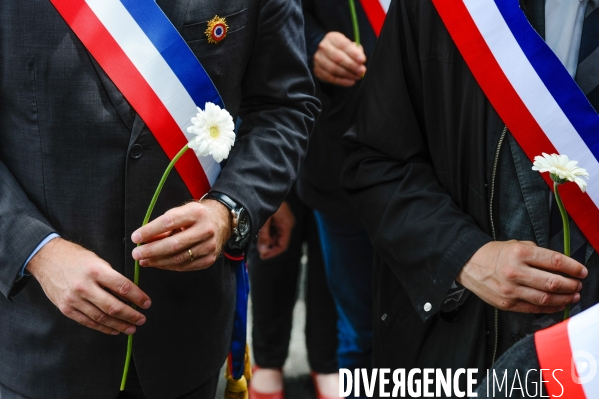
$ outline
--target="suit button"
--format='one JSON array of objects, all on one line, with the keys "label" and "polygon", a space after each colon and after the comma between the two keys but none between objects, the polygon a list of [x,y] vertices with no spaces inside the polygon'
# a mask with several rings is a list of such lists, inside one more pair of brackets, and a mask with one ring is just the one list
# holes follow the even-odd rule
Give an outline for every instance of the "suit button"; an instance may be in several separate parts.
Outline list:
[{"label": "suit button", "polygon": [[432,307],[431,303],[429,303],[427,302],[424,306],[424,308],[425,312],[429,312],[432,308]]},{"label": "suit button", "polygon": [[138,159],[142,156],[143,152],[143,146],[139,144],[134,144],[131,148],[129,153],[130,157],[134,159]]}]

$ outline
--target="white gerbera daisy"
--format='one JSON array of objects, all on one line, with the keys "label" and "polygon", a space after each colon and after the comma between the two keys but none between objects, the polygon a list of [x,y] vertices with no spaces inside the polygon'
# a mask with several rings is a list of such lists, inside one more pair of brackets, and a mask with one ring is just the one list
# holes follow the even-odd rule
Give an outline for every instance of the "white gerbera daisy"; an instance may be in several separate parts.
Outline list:
[{"label": "white gerbera daisy", "polygon": [[588,172],[583,168],[577,167],[578,161],[570,160],[567,155],[550,154],[543,153],[542,156],[536,156],[534,159],[534,163],[532,169],[541,173],[549,172],[552,180],[558,184],[562,184],[568,181],[576,183],[580,188],[582,192],[585,192],[587,186],[587,182],[581,178],[583,177],[588,180],[589,176]]},{"label": "white gerbera daisy", "polygon": [[188,132],[196,135],[188,144],[198,156],[212,155],[216,162],[220,162],[228,157],[230,151],[235,141],[235,134],[234,130],[235,126],[233,119],[229,112],[210,102],[206,102],[204,111],[199,108],[197,115],[190,120],[194,124],[187,129]]}]

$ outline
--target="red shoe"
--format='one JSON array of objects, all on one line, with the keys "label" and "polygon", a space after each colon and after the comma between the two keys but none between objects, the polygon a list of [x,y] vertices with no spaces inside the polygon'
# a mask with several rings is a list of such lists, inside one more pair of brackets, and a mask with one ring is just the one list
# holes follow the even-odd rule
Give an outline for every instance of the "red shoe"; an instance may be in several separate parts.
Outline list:
[{"label": "red shoe", "polygon": [[[251,382],[248,389],[249,399],[284,399],[284,392],[282,389],[279,391],[268,393],[264,393],[255,391]],[[259,366],[255,366],[251,369],[253,373],[261,369]],[[283,371],[279,370],[281,373]]]},{"label": "red shoe", "polygon": [[339,396],[335,396],[331,397],[332,396],[326,396],[321,393],[316,379],[317,373],[313,372],[311,372],[311,374],[316,394],[316,398],[319,399],[340,399],[340,397]]}]

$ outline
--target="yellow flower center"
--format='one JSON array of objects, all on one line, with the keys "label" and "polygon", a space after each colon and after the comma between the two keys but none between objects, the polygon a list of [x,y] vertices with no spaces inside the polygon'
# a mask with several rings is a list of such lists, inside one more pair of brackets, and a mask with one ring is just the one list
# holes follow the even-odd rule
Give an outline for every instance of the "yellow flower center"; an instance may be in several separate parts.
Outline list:
[{"label": "yellow flower center", "polygon": [[212,138],[218,138],[220,135],[220,130],[218,126],[214,125],[213,125],[209,127],[209,133]]}]

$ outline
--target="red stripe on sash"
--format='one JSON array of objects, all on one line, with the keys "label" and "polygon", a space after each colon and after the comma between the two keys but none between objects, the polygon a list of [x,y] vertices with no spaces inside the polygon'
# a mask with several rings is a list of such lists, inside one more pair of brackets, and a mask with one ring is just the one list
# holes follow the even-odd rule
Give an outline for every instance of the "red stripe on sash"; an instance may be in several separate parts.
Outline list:
[{"label": "red stripe on sash", "polygon": [[[549,396],[554,397],[561,397],[571,399],[587,399],[581,384],[574,383],[572,376],[572,351],[569,338],[568,329],[568,321],[565,321],[549,328],[535,333],[534,339],[540,367],[549,371],[542,371],[543,380]],[[564,371],[557,371],[554,379],[553,372],[556,368]],[[577,372],[574,368],[573,372],[578,376]]]},{"label": "red stripe on sash", "polygon": [[[146,124],[170,160],[187,144],[187,140],[175,121],[158,97],[121,48],[89,7],[84,0],[50,0],[70,27],[92,55]],[[189,151],[176,163],[175,167],[193,197],[198,199],[210,189],[210,185],[199,161],[193,151]]]},{"label": "red stripe on sash", "polygon": [[[481,88],[503,121],[531,161],[543,152],[551,154],[557,151],[527,108],[497,62],[487,44],[462,1],[448,0],[432,0],[435,6],[456,45]],[[578,186],[573,183],[560,186],[560,193],[568,212],[594,248],[599,248],[599,229],[596,225],[595,221],[599,220],[599,210],[587,194],[582,194]],[[554,185],[547,172],[542,175],[552,189]]]},{"label": "red stripe on sash", "polygon": [[383,26],[386,15],[385,11],[382,6],[378,0],[359,0],[371,25],[377,38],[379,36]]}]

